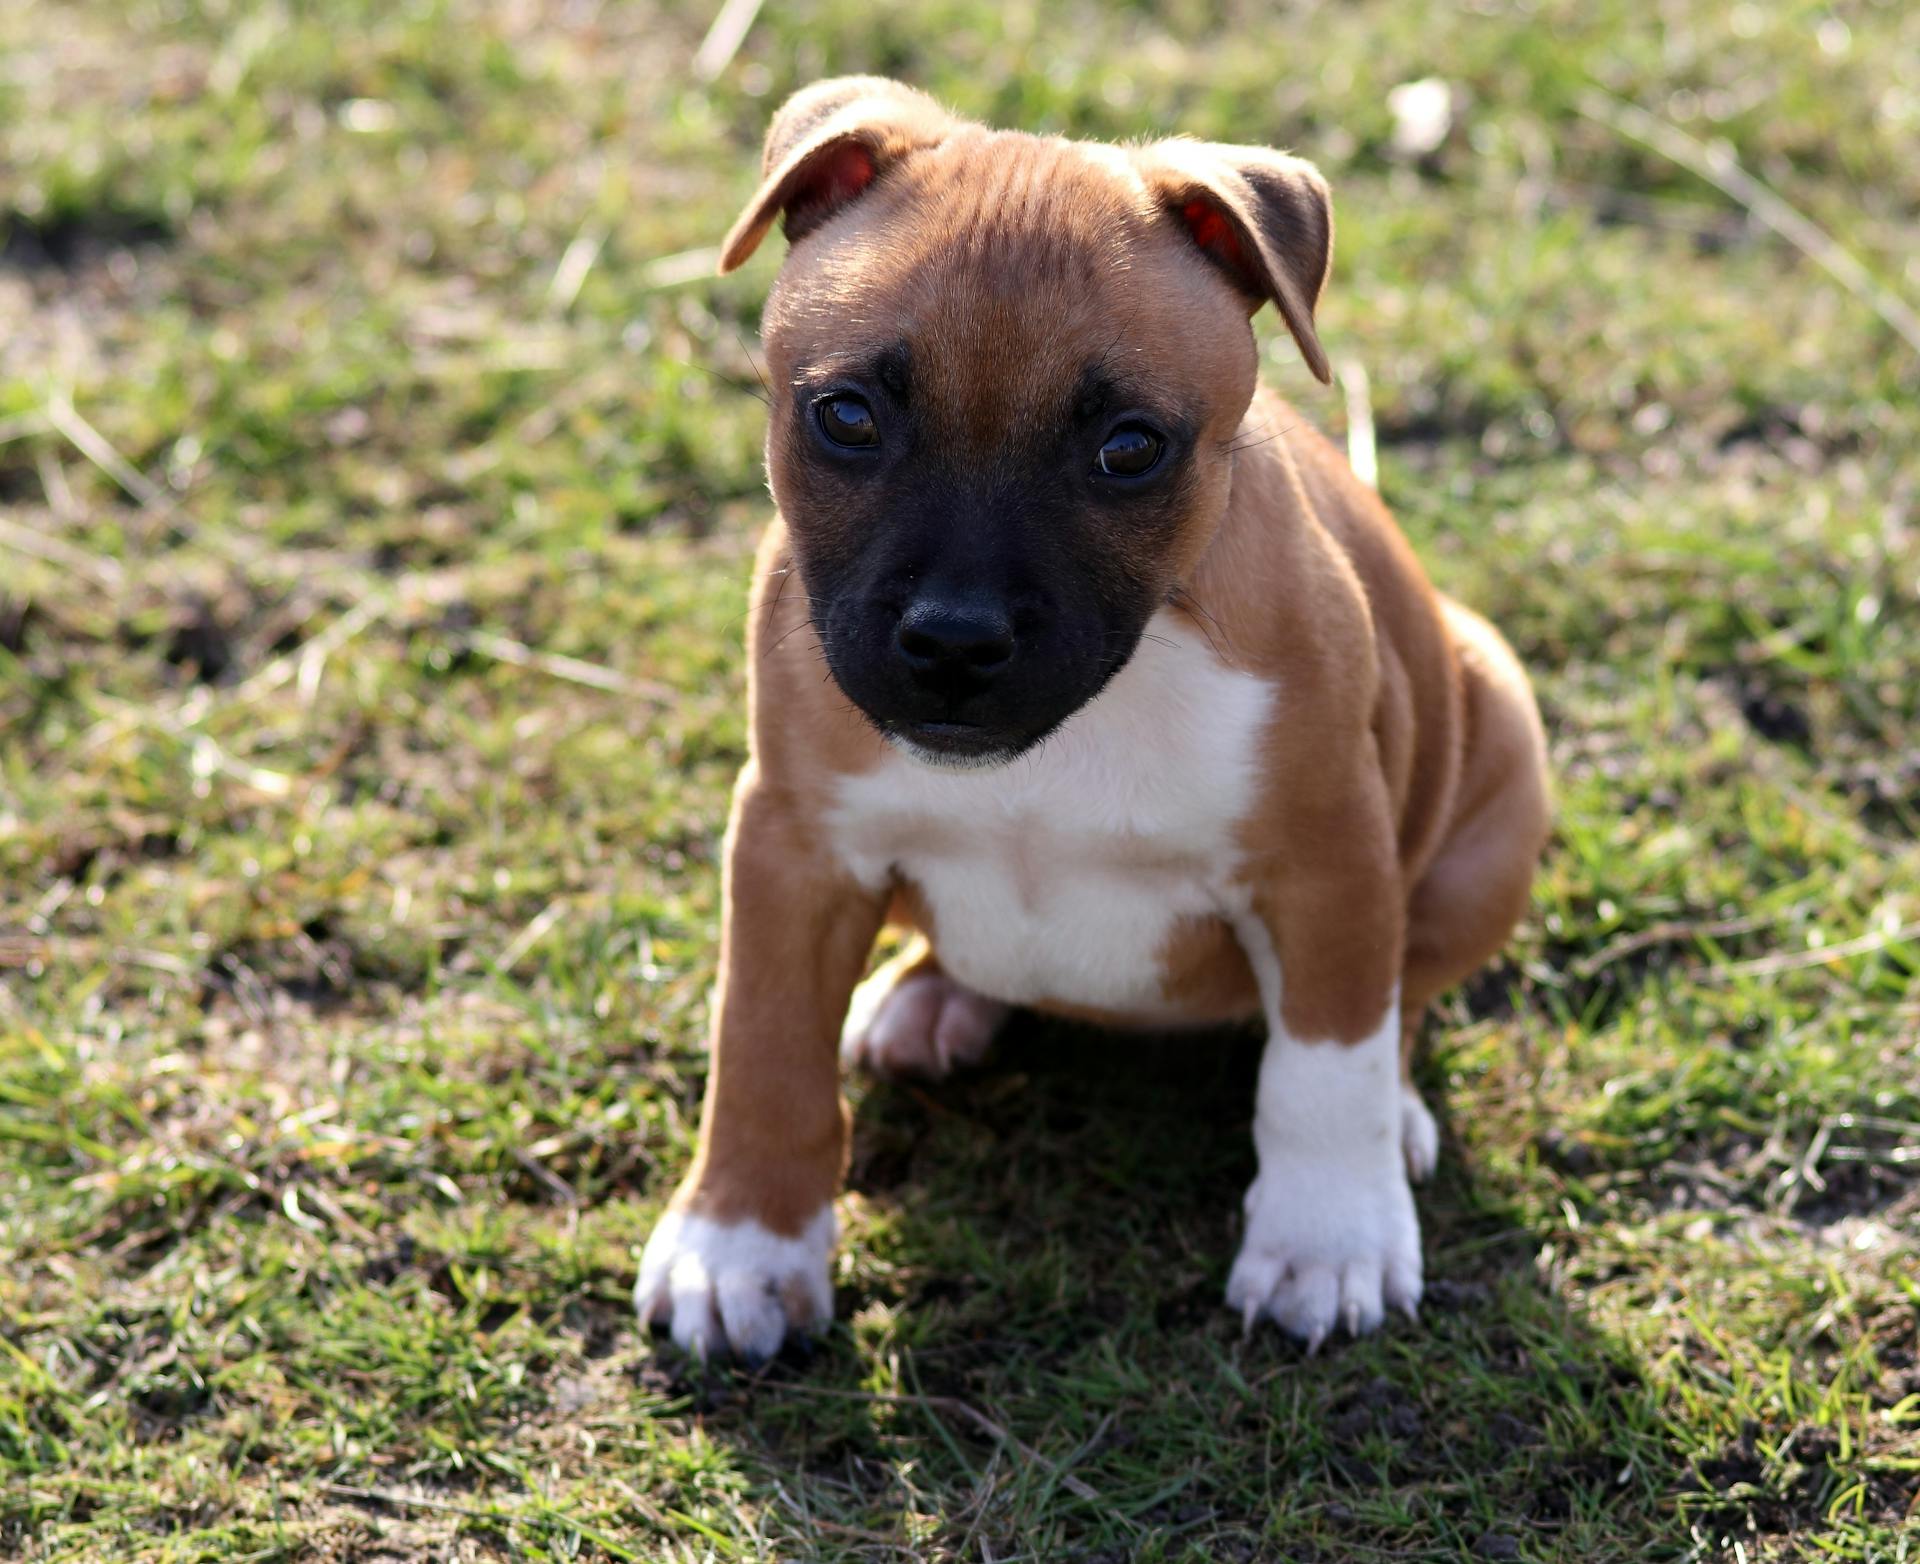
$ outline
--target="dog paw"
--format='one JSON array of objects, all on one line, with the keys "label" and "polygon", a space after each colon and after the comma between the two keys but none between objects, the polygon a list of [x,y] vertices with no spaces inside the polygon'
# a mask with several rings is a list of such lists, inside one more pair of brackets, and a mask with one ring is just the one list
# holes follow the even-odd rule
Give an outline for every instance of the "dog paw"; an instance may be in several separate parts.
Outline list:
[{"label": "dog paw", "polygon": [[1340,1325],[1355,1337],[1378,1328],[1390,1307],[1414,1317],[1422,1291],[1420,1235],[1411,1192],[1397,1149],[1368,1170],[1278,1157],[1265,1164],[1247,1196],[1248,1231],[1230,1274],[1225,1297],[1250,1331],[1260,1319],[1269,1319],[1314,1351]]},{"label": "dog paw", "polygon": [[641,1324],[669,1330],[675,1343],[690,1354],[711,1359],[733,1355],[753,1366],[774,1356],[788,1336],[811,1333],[832,1320],[832,1291],[828,1264],[837,1233],[833,1209],[828,1205],[795,1237],[782,1237],[752,1221],[723,1224],[680,1211],[669,1211],[656,1226],[643,1252],[634,1300]]},{"label": "dog paw", "polygon": [[1432,1174],[1437,1164],[1439,1151],[1439,1133],[1435,1119],[1416,1089],[1409,1084],[1402,1084],[1401,1141],[1408,1177],[1415,1182],[1424,1181]]},{"label": "dog paw", "polygon": [[977,1063],[985,1054],[1010,1007],[978,995],[937,970],[919,970],[902,976],[884,969],[863,983],[853,997],[840,1045],[844,1062],[885,1078],[917,1077],[940,1080],[957,1068]]}]

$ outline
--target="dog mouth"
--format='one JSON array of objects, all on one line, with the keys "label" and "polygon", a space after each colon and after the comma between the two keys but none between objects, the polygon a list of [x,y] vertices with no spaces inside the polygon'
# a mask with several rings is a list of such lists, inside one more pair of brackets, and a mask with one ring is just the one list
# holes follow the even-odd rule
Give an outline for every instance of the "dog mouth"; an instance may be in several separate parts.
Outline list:
[{"label": "dog mouth", "polygon": [[932,715],[874,707],[853,701],[887,745],[930,767],[947,770],[982,770],[1006,765],[1035,750],[1096,698],[1128,658],[1129,652],[1104,659],[1092,687],[1073,701],[1047,701],[1040,710],[1005,716],[996,713],[960,714],[951,707]]},{"label": "dog mouth", "polygon": [[996,727],[968,721],[945,719],[890,722],[878,725],[882,735],[890,745],[927,764],[945,769],[983,769],[1012,761],[1031,743]]},{"label": "dog mouth", "polygon": [[[1014,677],[1006,678],[991,670],[972,687],[957,677],[945,688],[926,688],[927,681],[906,677],[893,648],[892,620],[884,622],[885,635],[851,634],[831,616],[818,630],[829,674],[849,703],[883,741],[898,752],[936,769],[973,770],[1003,766],[1033,751],[1097,697],[1132,654],[1138,634],[1096,633],[1106,642],[1095,659],[1080,655],[1097,634],[1081,629],[1063,650],[1036,635]],[[872,629],[852,615],[856,630]]]}]

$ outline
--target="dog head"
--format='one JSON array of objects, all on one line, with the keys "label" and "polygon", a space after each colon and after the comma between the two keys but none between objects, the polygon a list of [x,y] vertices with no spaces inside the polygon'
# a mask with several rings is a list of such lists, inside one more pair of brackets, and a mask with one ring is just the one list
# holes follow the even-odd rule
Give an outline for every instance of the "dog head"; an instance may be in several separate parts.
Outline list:
[{"label": "dog head", "polygon": [[1332,257],[1327,187],[1308,163],[1267,150],[1174,140],[1132,149],[994,131],[950,116],[928,97],[886,79],[851,78],[817,83],[782,107],[766,140],[763,183],[723,244],[722,271],[740,266],[781,219],[792,246],[766,309],[763,331],[773,393],[768,468],[829,666],[842,690],[888,738],[928,760],[976,765],[1017,756],[1094,697],[1133,652],[1144,627],[1203,553],[1227,507],[1233,438],[1254,392],[1257,356],[1249,316],[1273,301],[1316,376],[1329,377],[1312,318]]}]

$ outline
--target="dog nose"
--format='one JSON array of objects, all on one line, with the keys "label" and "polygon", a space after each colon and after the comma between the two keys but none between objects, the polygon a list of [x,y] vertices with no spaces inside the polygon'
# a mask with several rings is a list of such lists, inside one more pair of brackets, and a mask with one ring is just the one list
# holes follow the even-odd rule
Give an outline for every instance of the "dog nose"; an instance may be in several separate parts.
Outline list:
[{"label": "dog nose", "polygon": [[1010,616],[991,605],[921,602],[911,605],[900,619],[895,638],[903,661],[920,682],[951,689],[968,686],[996,672],[1013,658],[1016,643]]}]

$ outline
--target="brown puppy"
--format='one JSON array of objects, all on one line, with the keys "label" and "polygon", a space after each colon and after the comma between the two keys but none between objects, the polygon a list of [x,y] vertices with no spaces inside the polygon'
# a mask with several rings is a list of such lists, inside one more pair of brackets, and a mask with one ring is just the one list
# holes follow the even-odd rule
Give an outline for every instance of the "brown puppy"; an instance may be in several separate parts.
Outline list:
[{"label": "brown puppy", "polygon": [[[1259,1164],[1226,1300],[1315,1344],[1339,1323],[1359,1333],[1420,1298],[1421,1254],[1410,1183],[1435,1161],[1435,1124],[1404,1076],[1404,1047],[1428,1001],[1493,955],[1522,913],[1548,820],[1543,735],[1523,670],[1489,624],[1433,592],[1382,504],[1282,400],[1258,386],[1251,312],[1271,300],[1317,376],[1329,377],[1312,318],[1332,257],[1328,191],[1309,164],[1263,149],[1173,141],[1127,149],[987,130],[894,82],[863,77],[818,83],[782,108],[767,137],[764,184],[725,242],[722,270],[740,266],[781,218],[793,244],[764,316],[773,397],[767,459],[779,512],[763,543],[749,646],[752,746],[730,817],[712,1068],[698,1155],[642,1257],[636,1305],[685,1347],[757,1357],[831,1316],[830,1256],[848,1137],[837,1060],[933,1076],[980,1055],[1010,1004],[1156,1028],[1263,1014],[1269,1029],[1253,1125]],[[918,932],[907,951],[854,991],[888,916]]]}]

